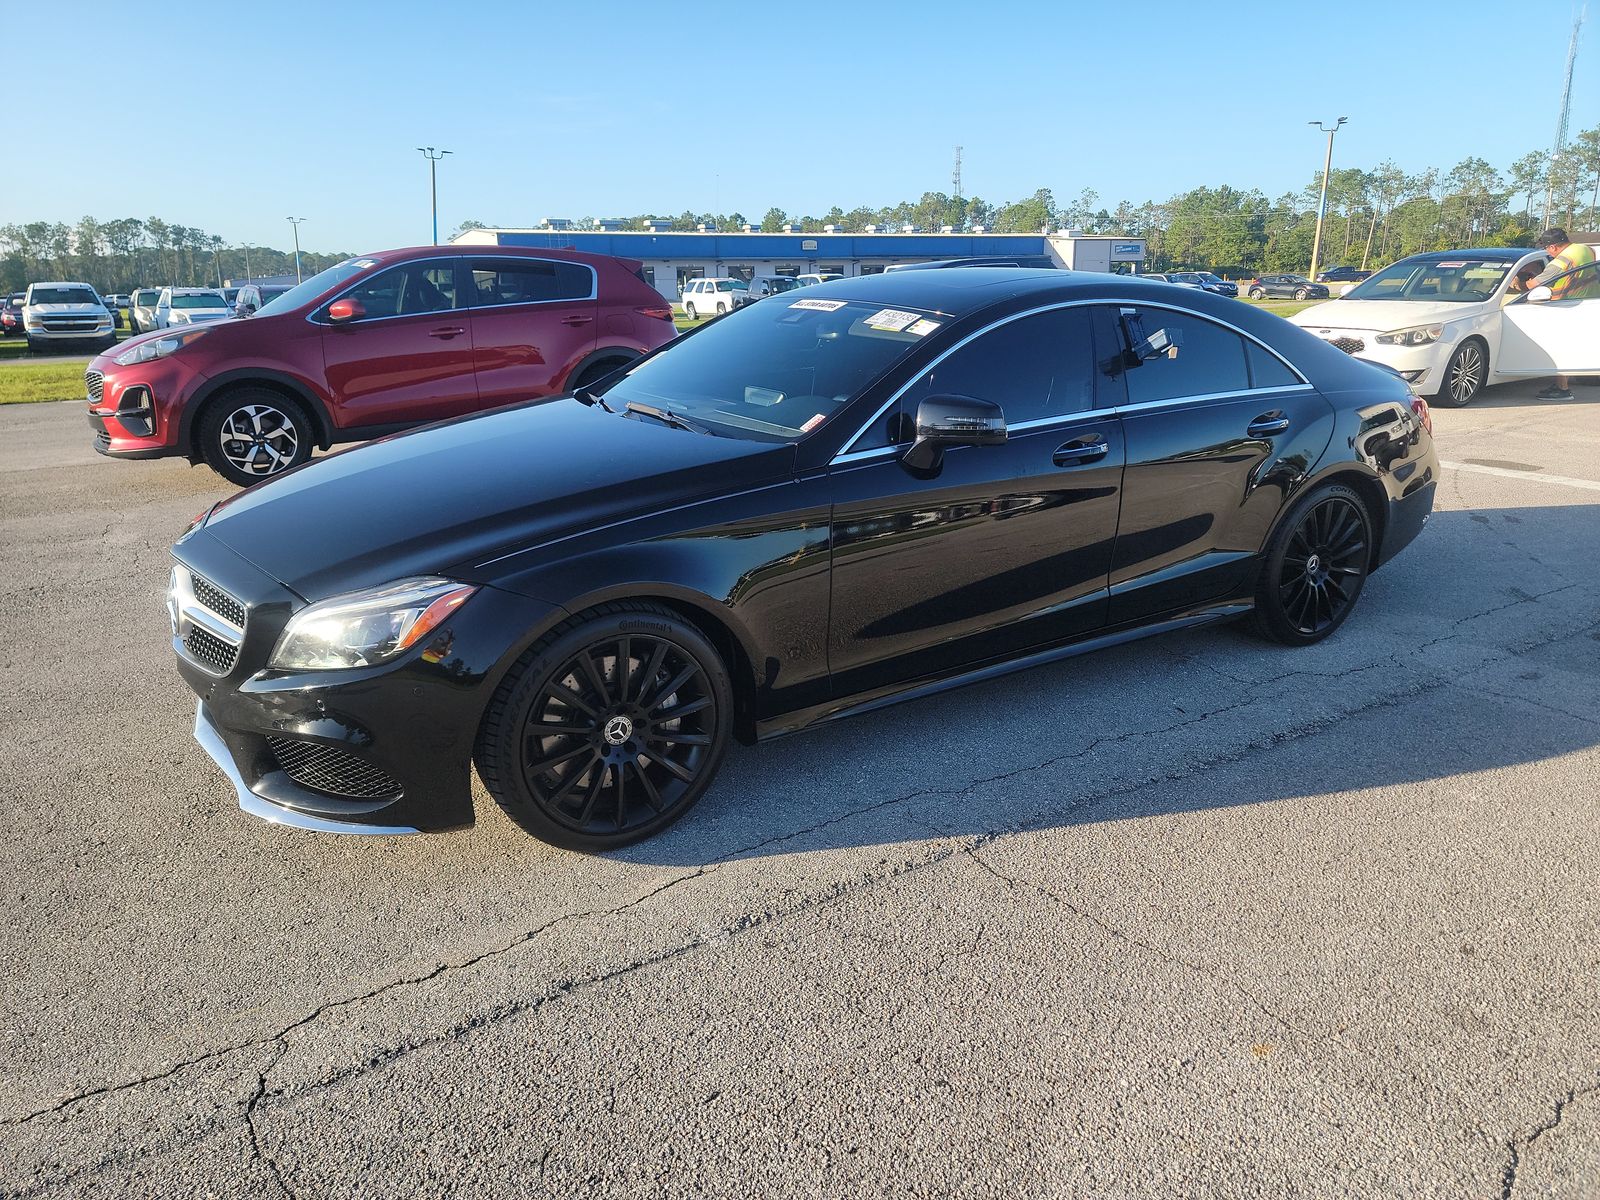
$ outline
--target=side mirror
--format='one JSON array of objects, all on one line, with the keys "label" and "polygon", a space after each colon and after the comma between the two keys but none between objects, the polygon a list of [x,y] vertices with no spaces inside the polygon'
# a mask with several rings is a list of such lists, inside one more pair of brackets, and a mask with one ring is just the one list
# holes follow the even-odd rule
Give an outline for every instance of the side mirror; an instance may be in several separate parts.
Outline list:
[{"label": "side mirror", "polygon": [[1552,289],[1546,285],[1539,285],[1526,293],[1526,303],[1540,303],[1550,301],[1553,296]]},{"label": "side mirror", "polygon": [[362,319],[366,316],[366,310],[360,300],[346,298],[334,301],[329,307],[327,313],[328,320],[333,323],[340,324]]},{"label": "side mirror", "polygon": [[912,470],[927,471],[937,468],[945,448],[960,445],[989,445],[1003,443],[1008,439],[1003,410],[994,403],[967,396],[941,395],[922,400],[917,409],[915,440],[902,457],[901,463]]}]

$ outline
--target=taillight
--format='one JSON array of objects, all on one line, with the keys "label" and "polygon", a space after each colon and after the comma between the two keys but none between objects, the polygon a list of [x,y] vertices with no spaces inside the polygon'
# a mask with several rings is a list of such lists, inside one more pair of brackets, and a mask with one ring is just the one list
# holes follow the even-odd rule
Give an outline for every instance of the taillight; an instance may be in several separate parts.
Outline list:
[{"label": "taillight", "polygon": [[1426,400],[1420,397],[1414,397],[1411,402],[1411,409],[1426,431],[1431,435],[1433,430],[1430,408]]},{"label": "taillight", "polygon": [[670,305],[666,304],[659,305],[646,305],[637,307],[635,311],[641,315],[671,322],[673,318],[673,311]]}]

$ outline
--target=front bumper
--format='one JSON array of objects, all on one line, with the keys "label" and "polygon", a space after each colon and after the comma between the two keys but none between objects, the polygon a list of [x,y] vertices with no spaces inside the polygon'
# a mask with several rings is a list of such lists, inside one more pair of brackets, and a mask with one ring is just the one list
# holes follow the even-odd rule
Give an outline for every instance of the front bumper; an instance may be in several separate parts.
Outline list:
[{"label": "front bumper", "polygon": [[[184,453],[181,418],[185,405],[205,381],[205,376],[190,366],[182,353],[130,366],[117,365],[111,350],[92,361],[85,375],[89,422],[95,433],[95,450],[111,457],[152,458]],[[98,379],[98,397],[92,381]]]},{"label": "front bumper", "polygon": [[[483,711],[505,671],[531,639],[563,614],[554,607],[485,586],[427,640],[391,663],[342,671],[290,672],[269,670],[265,665],[289,617],[306,603],[200,529],[173,550],[181,566],[238,602],[244,613],[236,659],[204,661],[190,640],[195,631],[180,623],[171,638],[179,672],[199,698],[194,736],[228,778],[243,810],[279,824],[328,832],[393,833],[440,830],[472,823],[471,759]],[[355,792],[346,781],[383,781]]]},{"label": "front bumper", "polygon": [[1395,371],[1420,395],[1433,395],[1443,387],[1445,370],[1453,347],[1444,339],[1422,346],[1398,346],[1378,343],[1375,339],[1382,330],[1332,329],[1327,333],[1307,327],[1309,331],[1352,356],[1383,365]]}]

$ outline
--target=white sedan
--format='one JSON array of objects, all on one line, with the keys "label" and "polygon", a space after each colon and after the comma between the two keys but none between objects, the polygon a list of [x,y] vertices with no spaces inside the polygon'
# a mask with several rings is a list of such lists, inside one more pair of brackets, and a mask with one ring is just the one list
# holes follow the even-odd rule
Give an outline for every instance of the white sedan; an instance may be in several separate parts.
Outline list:
[{"label": "white sedan", "polygon": [[1416,391],[1447,407],[1468,404],[1483,386],[1517,378],[1600,373],[1600,289],[1590,284],[1572,289],[1593,298],[1550,300],[1547,288],[1523,296],[1511,288],[1533,268],[1542,270],[1549,257],[1541,250],[1491,248],[1425,253],[1402,260],[1345,291],[1341,298],[1307,308],[1289,319],[1352,355],[1381,363],[1401,373]]}]

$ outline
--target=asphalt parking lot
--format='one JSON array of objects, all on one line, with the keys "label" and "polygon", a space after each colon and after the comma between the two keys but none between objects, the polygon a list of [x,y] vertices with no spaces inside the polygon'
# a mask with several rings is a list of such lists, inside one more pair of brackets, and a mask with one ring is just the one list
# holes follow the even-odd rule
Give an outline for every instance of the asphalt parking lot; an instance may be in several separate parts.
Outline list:
[{"label": "asphalt parking lot", "polygon": [[1146,641],[734,752],[713,790],[686,822],[658,840],[607,857],[579,857],[528,839],[481,795],[477,827],[436,837],[346,839],[269,827],[239,813],[226,781],[190,738],[194,701],[170,666],[162,601],[170,539],[226,488],[203,468],[97,459],[79,404],[0,407],[0,662],[7,700],[1,741],[0,1194],[7,1196],[553,1194],[1594,1197],[1600,1174],[1600,387],[1551,406],[1521,386],[1490,389],[1470,410],[1435,412],[1445,474],[1436,514],[1415,546],[1375,576],[1348,626],[1312,650],[1285,651],[1223,627]]}]

